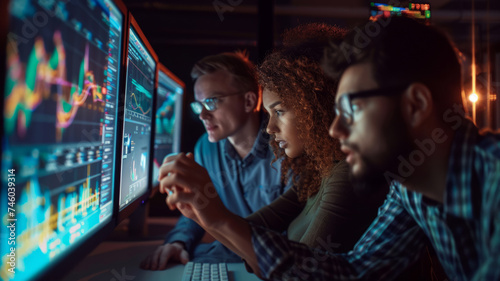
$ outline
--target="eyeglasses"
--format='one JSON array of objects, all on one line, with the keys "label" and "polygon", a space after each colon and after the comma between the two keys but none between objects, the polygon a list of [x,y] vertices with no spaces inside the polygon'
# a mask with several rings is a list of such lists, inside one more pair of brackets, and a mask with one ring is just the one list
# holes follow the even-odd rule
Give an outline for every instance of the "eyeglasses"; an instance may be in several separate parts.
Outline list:
[{"label": "eyeglasses", "polygon": [[335,106],[335,111],[341,122],[346,126],[350,126],[354,122],[353,117],[354,111],[352,103],[352,100],[359,98],[364,98],[376,96],[391,96],[399,94],[409,86],[407,85],[401,85],[399,86],[395,86],[375,89],[357,92],[352,94],[346,93],[342,94],[339,99]]},{"label": "eyeglasses", "polygon": [[216,96],[208,98],[203,101],[195,101],[190,104],[192,111],[197,115],[201,114],[203,107],[208,111],[211,112],[215,111],[217,108],[217,104],[221,98],[232,96],[244,93],[247,91],[240,91],[240,92],[224,95]]}]

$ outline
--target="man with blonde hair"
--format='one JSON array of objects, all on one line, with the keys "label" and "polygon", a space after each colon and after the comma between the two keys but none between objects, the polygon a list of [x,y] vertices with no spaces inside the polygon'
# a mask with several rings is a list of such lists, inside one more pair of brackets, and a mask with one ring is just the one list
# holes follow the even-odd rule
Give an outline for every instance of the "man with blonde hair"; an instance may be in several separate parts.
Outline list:
[{"label": "man with blonde hair", "polygon": [[[268,120],[261,110],[262,93],[258,83],[254,65],[249,60],[246,54],[242,52],[224,53],[206,57],[197,62],[192,69],[191,76],[195,82],[194,88],[195,100],[191,105],[193,112],[198,115],[207,132],[197,141],[194,152],[194,158],[201,166],[205,167],[214,185],[224,204],[233,212],[244,217],[270,203],[286,190],[280,181],[280,163],[276,162],[271,165],[274,155],[269,146],[269,135],[264,131]],[[186,263],[191,259],[197,262],[239,262],[241,259],[217,241],[209,244],[199,244],[205,231],[193,221],[181,215],[176,227],[168,234],[164,245],[159,246],[154,253],[147,257],[141,264],[142,269],[163,270],[170,261]]]}]

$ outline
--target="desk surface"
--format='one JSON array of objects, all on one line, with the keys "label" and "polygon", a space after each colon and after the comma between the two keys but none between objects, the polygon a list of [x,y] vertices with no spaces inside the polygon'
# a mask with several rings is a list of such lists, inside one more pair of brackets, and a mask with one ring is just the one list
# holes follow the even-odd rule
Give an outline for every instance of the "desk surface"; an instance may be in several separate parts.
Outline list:
[{"label": "desk surface", "polygon": [[[172,266],[166,270],[160,271],[155,271],[143,270],[139,268],[139,264],[144,258],[155,250],[163,241],[145,241],[141,242],[104,242],[75,267],[63,280],[69,281],[73,281],[77,280],[81,281],[142,280],[153,280],[176,281],[181,280],[182,274],[184,269],[184,265],[177,264]],[[246,271],[243,263],[228,263],[228,273],[231,281],[252,281],[260,279]]]}]

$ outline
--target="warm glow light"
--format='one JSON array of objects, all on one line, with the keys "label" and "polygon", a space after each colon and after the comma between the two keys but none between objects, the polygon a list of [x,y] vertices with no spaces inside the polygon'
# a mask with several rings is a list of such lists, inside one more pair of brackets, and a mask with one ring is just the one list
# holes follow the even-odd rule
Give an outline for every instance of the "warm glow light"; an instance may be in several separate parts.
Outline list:
[{"label": "warm glow light", "polygon": [[478,99],[478,95],[475,93],[471,93],[469,96],[469,100],[474,103],[477,102]]}]

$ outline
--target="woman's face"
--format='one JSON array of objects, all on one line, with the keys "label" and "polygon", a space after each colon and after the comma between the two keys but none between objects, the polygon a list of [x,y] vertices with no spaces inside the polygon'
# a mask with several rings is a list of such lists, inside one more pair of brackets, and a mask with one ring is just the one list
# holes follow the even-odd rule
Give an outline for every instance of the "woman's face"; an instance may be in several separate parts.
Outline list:
[{"label": "woman's face", "polygon": [[263,104],[269,115],[269,122],[267,126],[267,131],[270,135],[274,135],[275,140],[278,144],[285,152],[288,157],[293,158],[301,156],[304,151],[304,145],[299,136],[299,131],[296,126],[296,117],[294,112],[286,108],[282,103],[282,101],[276,93],[267,89],[263,89]]}]

